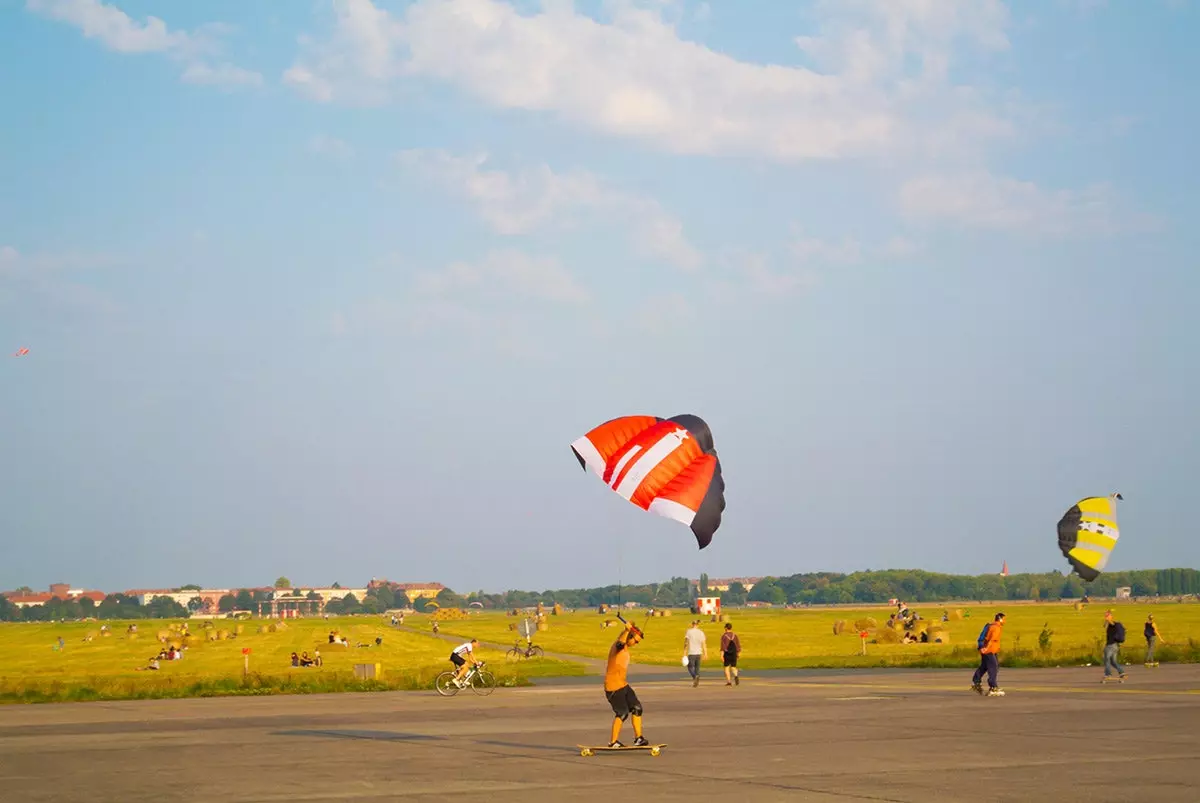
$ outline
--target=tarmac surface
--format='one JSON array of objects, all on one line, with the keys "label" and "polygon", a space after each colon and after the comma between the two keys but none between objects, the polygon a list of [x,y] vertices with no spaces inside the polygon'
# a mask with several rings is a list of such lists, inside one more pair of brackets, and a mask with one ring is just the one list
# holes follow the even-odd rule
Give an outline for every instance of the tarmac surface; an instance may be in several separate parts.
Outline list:
[{"label": "tarmac surface", "polygon": [[[606,744],[611,717],[597,677],[549,679],[532,688],[499,689],[485,698],[466,690],[451,698],[419,692],[0,706],[0,800],[16,803],[51,801],[203,801],[242,802],[443,801],[455,795],[486,801],[688,801],[897,801],[927,803],[946,801],[1200,801],[1200,666],[1130,667],[1126,684],[1100,684],[1098,668],[1002,669],[1003,698],[983,698],[969,691],[969,670],[882,670],[749,672],[739,686],[728,687],[711,661],[695,689],[681,667],[672,677],[634,665],[629,676],[646,709],[646,736],[668,745],[657,758],[642,750],[582,757],[576,744]],[[622,739],[633,740],[627,723]]]}]

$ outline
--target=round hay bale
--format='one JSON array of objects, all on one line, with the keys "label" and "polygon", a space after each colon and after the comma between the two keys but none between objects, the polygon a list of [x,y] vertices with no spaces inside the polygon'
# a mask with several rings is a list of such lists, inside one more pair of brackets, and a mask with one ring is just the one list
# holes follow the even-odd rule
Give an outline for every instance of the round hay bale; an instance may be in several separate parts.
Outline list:
[{"label": "round hay bale", "polygon": [[217,640],[217,632],[209,630],[206,634],[206,639],[211,642]]},{"label": "round hay bale", "polygon": [[181,646],[190,648],[199,643],[197,638],[190,634],[182,636],[181,640]]},{"label": "round hay bale", "polygon": [[269,625],[269,632],[273,633],[277,632],[280,628],[278,623],[273,623]]},{"label": "round hay bale", "polygon": [[668,609],[661,612],[664,617],[668,617],[672,616],[672,611]]},{"label": "round hay bale", "polygon": [[840,619],[835,621],[833,625],[833,631],[834,635],[841,635],[846,629],[846,624],[845,620]]},{"label": "round hay bale", "polygon": [[217,640],[226,640],[229,635],[229,631],[223,629],[216,632]]},{"label": "round hay bale", "polygon": [[171,630],[159,630],[156,635],[157,640],[164,642],[171,636]]},{"label": "round hay bale", "polygon": [[245,629],[245,625],[240,623],[234,627],[234,632],[239,635],[243,634]]},{"label": "round hay bale", "polygon": [[881,628],[877,630],[875,639],[876,643],[885,644],[896,644],[901,642],[902,638],[901,634],[891,628]]},{"label": "round hay bale", "polygon": [[729,614],[719,614],[721,615],[716,619],[721,622],[726,622],[730,621]]},{"label": "round hay bale", "polygon": [[878,621],[873,617],[867,617],[855,620],[854,625],[855,630],[860,632],[864,630],[873,630],[878,628]]},{"label": "round hay bale", "polygon": [[560,603],[556,603],[553,605],[552,614],[555,615],[563,615],[563,607]]},{"label": "round hay bale", "polygon": [[536,627],[537,631],[548,631],[549,627],[548,623],[542,621],[538,622]]},{"label": "round hay bale", "polygon": [[256,631],[260,634],[264,634],[270,632],[268,626],[264,625],[259,625]]},{"label": "round hay bale", "polygon": [[168,640],[167,646],[179,651],[184,645],[182,640],[178,638],[173,638]]}]

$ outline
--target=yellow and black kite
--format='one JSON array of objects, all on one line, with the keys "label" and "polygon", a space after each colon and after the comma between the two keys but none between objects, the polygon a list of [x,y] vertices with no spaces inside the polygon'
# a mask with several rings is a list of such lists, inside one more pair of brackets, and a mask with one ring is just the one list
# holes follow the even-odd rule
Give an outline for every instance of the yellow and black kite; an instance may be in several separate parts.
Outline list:
[{"label": "yellow and black kite", "polygon": [[1085,581],[1093,581],[1102,572],[1107,563],[1119,537],[1116,513],[1116,502],[1124,499],[1118,492],[1108,496],[1084,498],[1070,508],[1058,523],[1058,539],[1060,549],[1078,575]]}]

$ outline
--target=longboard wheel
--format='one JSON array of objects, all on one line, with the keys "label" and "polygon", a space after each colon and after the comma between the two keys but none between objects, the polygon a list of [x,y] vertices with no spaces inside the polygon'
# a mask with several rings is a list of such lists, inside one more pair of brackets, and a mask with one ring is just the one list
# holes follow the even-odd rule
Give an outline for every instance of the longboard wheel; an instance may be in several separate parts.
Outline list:
[{"label": "longboard wheel", "polygon": [[660,748],[655,747],[650,750],[652,756],[659,756],[661,751]]},{"label": "longboard wheel", "polygon": [[594,755],[593,750],[585,748],[581,752],[581,756],[587,757]]}]

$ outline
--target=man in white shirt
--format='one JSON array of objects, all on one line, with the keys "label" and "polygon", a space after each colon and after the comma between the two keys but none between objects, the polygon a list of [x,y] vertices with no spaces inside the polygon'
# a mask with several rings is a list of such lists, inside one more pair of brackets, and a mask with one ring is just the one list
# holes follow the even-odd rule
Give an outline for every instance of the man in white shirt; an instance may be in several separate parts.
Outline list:
[{"label": "man in white shirt", "polygon": [[464,643],[454,648],[450,656],[450,661],[456,666],[455,682],[460,683],[462,678],[469,670],[469,666],[473,666],[478,663],[474,651],[478,644],[478,640],[473,638],[470,642]]},{"label": "man in white shirt", "polygon": [[693,621],[690,628],[685,633],[685,653],[687,660],[688,673],[692,676],[694,688],[699,685],[699,668],[701,657],[707,658],[707,646],[705,633],[699,628],[699,621]]}]

